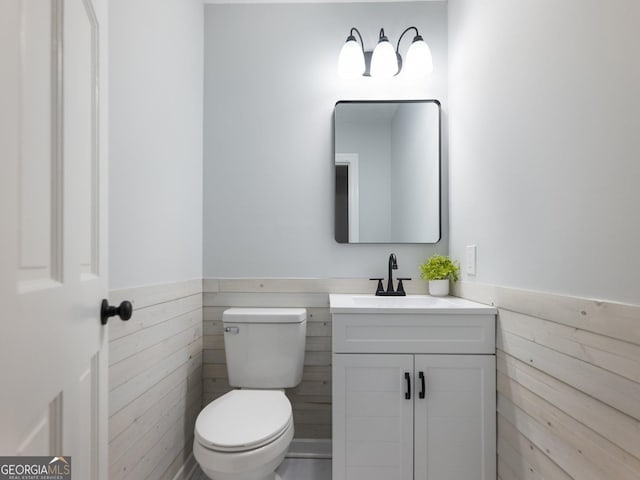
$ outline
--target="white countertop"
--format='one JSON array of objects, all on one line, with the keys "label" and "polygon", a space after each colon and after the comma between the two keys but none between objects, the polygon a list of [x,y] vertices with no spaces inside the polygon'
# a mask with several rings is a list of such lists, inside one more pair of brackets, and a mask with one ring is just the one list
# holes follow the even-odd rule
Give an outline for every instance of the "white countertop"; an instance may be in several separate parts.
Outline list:
[{"label": "white countertop", "polygon": [[329,294],[330,313],[372,313],[423,314],[497,314],[497,308],[452,296],[436,297],[425,295],[389,296],[376,296],[372,294]]}]

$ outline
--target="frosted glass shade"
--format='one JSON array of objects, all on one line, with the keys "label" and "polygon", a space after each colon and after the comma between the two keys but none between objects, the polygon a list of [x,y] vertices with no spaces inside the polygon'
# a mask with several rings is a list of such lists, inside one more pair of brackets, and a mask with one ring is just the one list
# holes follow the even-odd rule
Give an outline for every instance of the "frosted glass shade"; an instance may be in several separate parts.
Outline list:
[{"label": "frosted glass shade", "polygon": [[342,47],[338,61],[338,73],[343,78],[356,78],[362,75],[365,71],[365,60],[362,48],[358,43],[353,36],[350,36]]},{"label": "frosted glass shade", "polygon": [[379,78],[390,78],[398,73],[398,62],[395,50],[391,44],[386,39],[378,43],[373,52],[371,62],[371,76]]},{"label": "frosted glass shade", "polygon": [[414,77],[425,76],[433,72],[433,66],[432,55],[430,49],[424,40],[417,40],[412,43],[407,53],[403,67],[404,75]]}]

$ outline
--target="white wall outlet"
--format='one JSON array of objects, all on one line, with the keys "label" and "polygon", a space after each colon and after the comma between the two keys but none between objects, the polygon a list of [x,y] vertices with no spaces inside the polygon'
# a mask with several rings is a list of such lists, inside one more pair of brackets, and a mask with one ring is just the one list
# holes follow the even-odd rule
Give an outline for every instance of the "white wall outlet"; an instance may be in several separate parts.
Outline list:
[{"label": "white wall outlet", "polygon": [[466,273],[469,275],[476,275],[476,262],[477,252],[476,245],[467,245],[466,248],[466,262],[465,260]]}]

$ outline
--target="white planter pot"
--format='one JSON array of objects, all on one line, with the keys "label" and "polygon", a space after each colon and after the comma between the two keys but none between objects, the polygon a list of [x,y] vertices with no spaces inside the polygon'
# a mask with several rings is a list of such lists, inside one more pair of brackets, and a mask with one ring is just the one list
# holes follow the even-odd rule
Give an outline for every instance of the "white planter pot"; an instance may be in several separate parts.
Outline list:
[{"label": "white planter pot", "polygon": [[450,282],[448,278],[443,280],[429,280],[429,294],[432,296],[447,296],[449,293],[449,286]]}]

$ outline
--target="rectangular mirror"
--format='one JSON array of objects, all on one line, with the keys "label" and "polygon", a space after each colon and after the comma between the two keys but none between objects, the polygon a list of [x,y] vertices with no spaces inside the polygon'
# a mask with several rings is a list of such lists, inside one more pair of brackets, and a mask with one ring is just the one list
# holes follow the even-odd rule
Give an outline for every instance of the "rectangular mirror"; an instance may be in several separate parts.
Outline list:
[{"label": "rectangular mirror", "polygon": [[440,103],[436,100],[419,100],[415,101],[340,101],[336,104],[334,117],[335,135],[334,155],[335,167],[335,238],[338,243],[437,243],[441,237],[440,200],[441,162],[440,133]]}]

